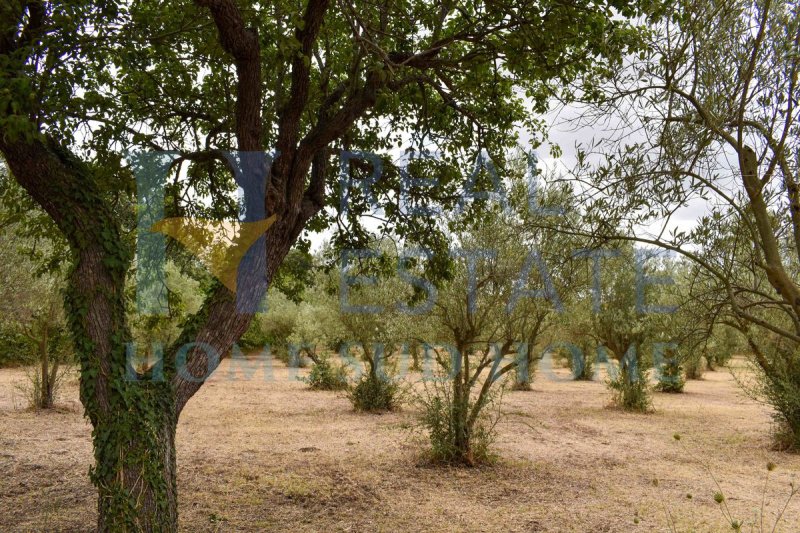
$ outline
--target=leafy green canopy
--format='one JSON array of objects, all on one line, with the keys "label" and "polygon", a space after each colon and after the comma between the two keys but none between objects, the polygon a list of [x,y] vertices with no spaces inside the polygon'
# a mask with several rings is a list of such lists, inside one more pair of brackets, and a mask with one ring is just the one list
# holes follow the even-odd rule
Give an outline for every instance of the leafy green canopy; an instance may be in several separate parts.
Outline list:
[{"label": "leafy green canopy", "polygon": [[[407,236],[438,248],[445,244],[430,217],[410,216],[399,200],[400,174],[388,158],[391,149],[412,147],[440,155],[442,162],[412,164],[413,177],[437,177],[440,186],[411,188],[410,202],[423,204],[434,200],[452,208],[476,154],[485,148],[502,173],[507,148],[516,143],[519,128],[541,137],[544,125],[534,117],[544,112],[551,97],[571,98],[570,89],[578,80],[585,95],[613,72],[624,52],[639,43],[638,34],[626,18],[638,13],[636,1],[441,2],[406,1],[381,3],[275,2],[267,3],[190,1],[167,2],[8,2],[1,7],[0,124],[4,136],[29,137],[44,135],[91,160],[103,192],[118,202],[135,187],[122,159],[129,150],[175,149],[184,155],[175,165],[184,171],[171,185],[167,216],[198,214],[215,218],[231,215],[237,208],[230,198],[232,180],[221,161],[220,151],[242,148],[237,136],[245,119],[236,108],[246,99],[256,99],[261,122],[257,147],[266,150],[278,148],[287,158],[305,155],[297,146],[319,150],[348,149],[387,155],[384,176],[375,187],[383,231]],[[307,226],[311,231],[336,226],[338,244],[364,244],[367,235],[358,218],[372,209],[365,197],[357,192],[350,197],[351,218],[338,218],[339,195],[336,164],[327,166],[326,209],[316,213]],[[257,35],[258,85],[244,86],[240,59],[232,60],[230,52],[249,35]],[[234,22],[241,16],[241,33],[230,36],[219,25]],[[347,171],[363,177],[372,169],[354,162]],[[491,186],[483,174],[478,187]],[[301,178],[307,185],[311,178],[305,171]]]}]

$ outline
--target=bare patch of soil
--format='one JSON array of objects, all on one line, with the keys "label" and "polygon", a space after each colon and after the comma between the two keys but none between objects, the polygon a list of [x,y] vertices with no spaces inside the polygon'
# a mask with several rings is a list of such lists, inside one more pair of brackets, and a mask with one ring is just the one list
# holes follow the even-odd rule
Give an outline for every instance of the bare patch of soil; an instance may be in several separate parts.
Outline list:
[{"label": "bare patch of soil", "polygon": [[[496,450],[501,458],[495,466],[471,469],[430,467],[420,457],[425,438],[414,431],[415,406],[384,415],[354,413],[342,394],[310,391],[296,379],[297,372],[276,364],[267,377],[261,369],[250,376],[232,371],[227,360],[184,410],[178,429],[178,469],[181,530],[188,531],[285,531],[588,532],[669,531],[669,514],[678,531],[730,531],[713,499],[717,478],[736,517],[749,521],[760,508],[768,461],[777,464],[766,490],[765,529],[769,530],[800,468],[800,456],[771,451],[769,436],[771,421],[768,409],[744,397],[728,371],[707,373],[705,380],[688,382],[685,394],[655,394],[655,414],[629,414],[607,408],[608,395],[602,382],[555,381],[538,375],[533,391],[505,393]],[[51,413],[25,410],[14,384],[24,380],[23,369],[0,369],[0,531],[91,531],[96,518],[96,497],[87,475],[92,459],[90,432],[77,400],[77,379],[68,379],[60,401],[64,407]],[[778,531],[800,532],[800,498],[789,505]]]}]

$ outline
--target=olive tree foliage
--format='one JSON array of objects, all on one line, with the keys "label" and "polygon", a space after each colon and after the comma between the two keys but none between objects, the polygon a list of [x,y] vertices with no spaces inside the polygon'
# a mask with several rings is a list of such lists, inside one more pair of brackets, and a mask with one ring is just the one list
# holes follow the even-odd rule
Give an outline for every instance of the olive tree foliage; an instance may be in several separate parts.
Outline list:
[{"label": "olive tree foliage", "polygon": [[[583,278],[591,283],[576,305],[578,312],[570,316],[567,329],[573,336],[570,342],[581,351],[585,359],[608,359],[608,384],[614,395],[613,404],[627,410],[648,411],[651,407],[648,370],[653,367],[659,344],[670,344],[675,340],[668,325],[674,318],[674,297],[671,293],[672,264],[656,250],[636,248],[630,243],[623,242],[615,247],[585,250],[592,253],[593,261],[586,261],[593,271]],[[591,264],[596,261],[598,270]]]},{"label": "olive tree foliage", "polygon": [[266,308],[254,316],[248,329],[238,343],[242,350],[259,351],[268,350],[270,354],[288,363],[289,359],[289,346],[291,345],[293,336],[301,324],[301,316],[303,302],[299,303],[294,301],[281,291],[271,287],[267,294],[265,304]]},{"label": "olive tree foliage", "polygon": [[687,261],[681,261],[673,272],[675,284],[670,292],[677,305],[677,311],[663,320],[661,325],[669,340],[674,346],[676,357],[686,379],[701,379],[704,371],[713,371],[724,367],[736,353],[742,353],[747,350],[744,338],[738,330],[721,322],[726,317],[719,312],[724,308],[719,305],[718,291],[714,284],[708,284],[708,279],[697,266]]},{"label": "olive tree foliage", "polygon": [[[522,181],[519,170],[516,174],[517,179],[512,186],[511,202],[515,209],[515,216],[506,222],[504,253],[513,255],[517,273],[514,279],[516,293],[507,307],[507,316],[504,325],[504,351],[508,351],[514,342],[525,351],[517,353],[514,388],[518,390],[529,390],[538,363],[546,351],[565,340],[571,342],[579,336],[570,333],[565,325],[572,322],[571,318],[582,301],[581,295],[585,293],[590,283],[579,257],[585,250],[588,239],[574,233],[574,229],[581,224],[577,204],[571,187],[556,183],[553,175],[541,176],[530,155],[521,154],[520,162],[528,163]],[[566,333],[568,338],[559,338]],[[523,279],[527,273],[530,279]]]},{"label": "olive tree foliage", "polygon": [[[182,322],[197,311],[201,304],[201,294],[198,281],[183,273],[173,261],[165,264],[165,289],[168,308],[164,315],[148,315],[134,313],[135,298],[131,296],[128,301],[129,309],[132,348],[128,363],[132,370],[142,374],[161,362],[160,346],[174,342],[180,334]],[[130,279],[126,289],[131,295],[137,290]]]},{"label": "olive tree foliage", "polygon": [[373,411],[390,410],[399,406],[401,391],[395,376],[400,358],[406,355],[409,340],[413,333],[407,315],[411,309],[407,304],[414,299],[414,287],[398,277],[398,261],[406,265],[407,260],[391,241],[386,240],[376,242],[355,257],[344,255],[337,269],[331,273],[336,276],[336,300],[339,322],[343,331],[338,353],[348,364],[355,374],[355,381],[348,394],[357,410]]},{"label": "olive tree foliage", "polygon": [[[239,290],[235,297],[222,283],[208,283],[200,310],[186,319],[178,340],[163,349],[163,380],[126,380],[126,348],[131,336],[125,288],[133,257],[134,181],[124,155],[137,149],[176,151],[165,199],[165,216],[236,220],[239,209],[231,194],[235,187],[223,153],[232,150],[277,153],[269,168],[244,168],[244,172],[265,176],[265,215],[276,219],[265,235],[267,253],[254,264],[272,281],[291,247],[303,241],[302,232],[337,225],[337,245],[359,244],[367,237],[358,216],[370,210],[370,195],[352,192],[346,217],[340,213],[338,167],[332,156],[339,150],[383,152],[407,139],[443,155],[438,187],[421,187],[399,196],[400,173],[387,164],[373,195],[386,221],[381,230],[441,248],[445,243],[433,217],[413,216],[399,200],[404,195],[416,207],[435,201],[454,206],[460,173],[481,149],[498,159],[515,140],[514,125],[536,132],[540,127],[523,97],[541,114],[553,92],[572,97],[569,84],[577,81],[590,90],[609,74],[627,49],[640,41],[626,18],[637,14],[637,3],[624,0],[563,2],[454,2],[350,3],[325,0],[262,3],[228,0],[153,2],[11,0],[0,4],[0,150],[14,178],[47,214],[69,243],[72,267],[65,299],[67,316],[81,368],[81,400],[94,429],[95,466],[90,476],[98,489],[98,529],[174,530],[178,527],[174,440],[178,416],[220,359],[247,329],[253,315],[235,304],[259,299],[258,290]],[[344,164],[345,177],[359,183],[371,165]],[[169,255],[180,255],[179,246],[169,245]]]},{"label": "olive tree foliage", "polygon": [[331,295],[326,294],[315,287],[310,294],[306,293],[303,300],[298,306],[293,326],[287,340],[293,354],[303,354],[314,360],[326,350],[338,348],[338,341],[342,336],[342,326],[339,320],[336,306]]},{"label": "olive tree foliage", "polygon": [[336,363],[329,353],[337,350],[344,335],[344,329],[339,319],[338,304],[330,286],[330,275],[317,270],[312,277],[312,283],[303,291],[302,301],[298,304],[293,326],[287,340],[288,356],[287,362],[291,365],[303,366],[305,356],[313,363],[309,375],[303,379],[312,390],[342,390],[348,388],[347,369],[344,365]]},{"label": "olive tree foliage", "polygon": [[[608,88],[605,104],[590,111],[591,116],[603,115],[621,133],[581,154],[581,173],[592,192],[596,231],[612,235],[620,222],[636,239],[674,250],[692,261],[706,280],[710,301],[716,302],[718,321],[740,331],[746,337],[762,385],[760,395],[773,406],[785,442],[800,442],[800,351],[800,286],[797,282],[800,259],[800,196],[798,174],[800,153],[798,117],[798,70],[800,66],[800,18],[796,1],[767,1],[714,3],[687,1],[665,5],[660,17],[653,18],[647,50],[633,59]],[[675,213],[690,203],[706,207],[691,229],[677,229],[672,223]],[[590,172],[591,151],[608,157]]]}]

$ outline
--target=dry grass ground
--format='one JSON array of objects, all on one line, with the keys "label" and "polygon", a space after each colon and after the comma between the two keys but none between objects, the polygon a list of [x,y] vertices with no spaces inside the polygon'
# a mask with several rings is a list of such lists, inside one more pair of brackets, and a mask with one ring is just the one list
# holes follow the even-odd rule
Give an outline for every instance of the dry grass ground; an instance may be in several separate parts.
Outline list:
[{"label": "dry grass ground", "polygon": [[[496,449],[501,458],[496,466],[472,469],[432,468],[420,460],[421,436],[412,431],[415,408],[385,415],[355,414],[341,394],[310,391],[283,366],[276,364],[268,381],[260,371],[249,379],[228,380],[230,367],[227,361],[184,410],[178,429],[178,467],[181,529],[187,531],[367,531],[504,532],[565,531],[588,532],[669,531],[667,513],[674,517],[676,531],[730,531],[713,499],[715,485],[706,465],[722,485],[733,514],[748,521],[760,510],[767,462],[777,463],[766,490],[765,530],[769,531],[800,467],[800,457],[769,450],[769,410],[742,396],[729,372],[708,373],[705,380],[689,382],[683,395],[655,394],[656,414],[628,414],[606,408],[608,397],[602,382],[550,381],[539,375],[532,392],[506,392]],[[95,518],[95,495],[86,475],[91,463],[90,428],[80,414],[76,378],[69,379],[58,411],[37,413],[24,410],[14,384],[24,380],[23,370],[0,369],[0,531],[91,531]],[[800,500],[793,500],[777,531],[800,532]]]}]

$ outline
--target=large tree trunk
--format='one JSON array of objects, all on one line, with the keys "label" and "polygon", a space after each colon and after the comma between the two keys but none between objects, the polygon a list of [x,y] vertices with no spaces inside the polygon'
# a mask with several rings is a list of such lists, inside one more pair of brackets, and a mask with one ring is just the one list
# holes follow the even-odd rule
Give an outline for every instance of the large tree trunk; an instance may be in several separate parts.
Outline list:
[{"label": "large tree trunk", "polygon": [[[178,531],[175,438],[176,422],[173,409],[161,404],[171,402],[169,390],[155,391],[147,390],[149,384],[139,383],[145,388],[136,395],[148,407],[162,407],[166,413],[144,409],[140,403],[134,404],[132,411],[122,416],[114,416],[100,421],[96,426],[94,432],[96,464],[93,471],[93,480],[98,488],[98,532],[126,531],[169,532]],[[113,445],[103,442],[104,437]]]},{"label": "large tree trunk", "polygon": [[[0,138],[0,147],[15,178],[48,213],[69,241],[73,255],[73,265],[65,300],[65,310],[80,365],[80,396],[86,415],[92,423],[95,461],[91,477],[98,490],[98,530],[103,531],[175,531],[177,526],[177,507],[175,473],[175,430],[177,418],[174,389],[170,377],[174,371],[174,361],[164,361],[163,376],[137,380],[128,375],[126,348],[130,338],[125,315],[124,288],[131,255],[120,235],[118,224],[103,202],[90,169],[60,147],[42,142],[4,142]],[[42,369],[43,387],[50,383],[56,368],[47,369],[46,342],[42,346]]]},{"label": "large tree trunk", "polygon": [[[8,142],[0,138],[0,148],[15,178],[48,213],[69,241],[73,255],[73,268],[65,301],[65,310],[81,369],[80,396],[87,416],[92,423],[95,461],[91,479],[98,489],[98,527],[100,531],[140,530],[149,531],[175,531],[177,524],[177,502],[175,480],[175,428],[180,411],[248,327],[253,314],[239,312],[235,295],[220,285],[183,332],[178,343],[165,353],[161,376],[147,376],[140,380],[131,380],[128,372],[126,347],[131,339],[126,320],[124,289],[131,255],[120,235],[119,224],[104,202],[90,169],[62,148],[47,142]],[[296,219],[287,217],[278,224],[280,231],[270,232],[266,256],[260,256],[253,266],[254,273],[264,272],[270,280],[302,229]],[[204,343],[215,350],[220,357],[211,361],[202,350],[190,350],[184,369],[176,373],[175,354],[184,343]],[[259,284],[246,284],[239,291],[239,298],[249,302],[260,297]]]}]

